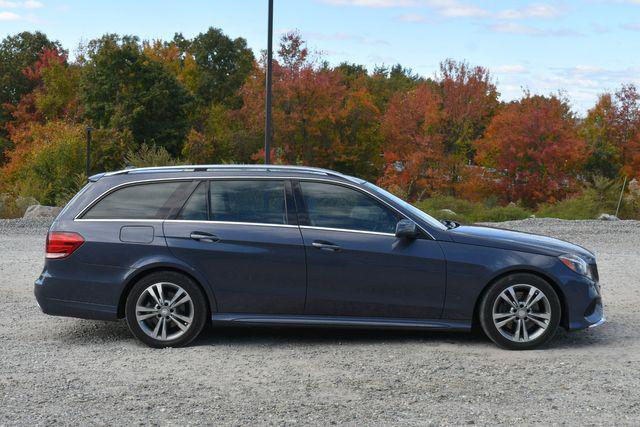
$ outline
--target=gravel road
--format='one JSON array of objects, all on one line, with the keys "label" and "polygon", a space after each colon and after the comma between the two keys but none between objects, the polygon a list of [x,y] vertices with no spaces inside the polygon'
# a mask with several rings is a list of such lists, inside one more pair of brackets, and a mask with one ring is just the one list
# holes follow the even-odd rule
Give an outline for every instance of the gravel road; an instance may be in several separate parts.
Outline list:
[{"label": "gravel road", "polygon": [[608,323],[597,329],[568,334],[562,331],[543,351],[511,352],[498,349],[480,334],[312,329],[247,328],[209,329],[189,348],[152,350],[134,340],[123,322],[102,322],[44,316],[36,307],[31,285],[41,270],[46,221],[0,220],[0,302],[0,425],[67,424],[81,425],[180,424],[408,424],[589,424],[640,425],[640,222],[533,220],[502,223],[502,227],[550,235],[570,240],[594,250],[598,256]]}]

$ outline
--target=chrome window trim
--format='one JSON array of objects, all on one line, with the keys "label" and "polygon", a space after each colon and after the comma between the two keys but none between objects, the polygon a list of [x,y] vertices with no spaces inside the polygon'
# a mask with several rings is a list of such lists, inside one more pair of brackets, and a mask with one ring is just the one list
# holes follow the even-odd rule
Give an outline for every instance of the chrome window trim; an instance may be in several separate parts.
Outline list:
[{"label": "chrome window trim", "polygon": [[[74,217],[74,221],[166,221],[163,219],[85,219],[79,218],[96,203],[101,199],[111,193],[123,187],[147,183],[178,181],[208,180],[212,181],[219,180],[278,180],[324,182],[326,183],[345,186],[365,193],[374,198],[384,205],[401,215],[403,218],[408,219],[407,215],[387,202],[377,195],[367,189],[349,182],[340,181],[335,179],[324,179],[316,177],[299,177],[277,176],[241,176],[228,175],[224,176],[216,176],[212,177],[202,176],[170,177],[128,181],[115,186],[108,189],[95,198]],[[426,234],[432,240],[436,240],[434,236],[419,224],[416,224],[420,230]],[[248,223],[251,224],[264,224],[262,223]],[[334,229],[337,230],[347,230],[345,229]]]},{"label": "chrome window trim", "polygon": [[161,219],[130,219],[120,218],[110,219],[112,218],[106,219],[101,219],[97,218],[95,219],[91,219],[75,218],[74,221],[83,222],[157,222],[161,223],[165,220]]},{"label": "chrome window trim", "polygon": [[394,233],[377,232],[371,231],[361,230],[349,229],[333,228],[327,227],[309,226],[301,225],[300,228],[302,229],[319,230],[326,231],[345,232],[352,233],[367,234],[385,236],[392,237],[396,237]]},{"label": "chrome window trim", "polygon": [[195,220],[186,220],[170,219],[165,220],[160,220],[169,223],[189,223],[212,224],[228,225],[251,226],[275,227],[290,228],[298,228],[298,225],[286,224],[250,222],[221,221]]}]

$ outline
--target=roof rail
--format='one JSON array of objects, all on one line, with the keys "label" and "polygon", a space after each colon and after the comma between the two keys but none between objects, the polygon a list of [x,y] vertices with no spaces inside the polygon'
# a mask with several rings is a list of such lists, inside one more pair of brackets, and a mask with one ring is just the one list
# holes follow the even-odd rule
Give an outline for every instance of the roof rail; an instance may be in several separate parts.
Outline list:
[{"label": "roof rail", "polygon": [[228,164],[230,165],[190,165],[168,166],[159,167],[127,168],[122,170],[104,173],[104,176],[110,176],[127,174],[148,173],[177,172],[200,172],[223,171],[234,171],[276,172],[282,171],[317,174],[341,178],[352,182],[363,183],[363,180],[326,169],[313,167],[282,165],[253,165],[249,164],[237,165]]}]

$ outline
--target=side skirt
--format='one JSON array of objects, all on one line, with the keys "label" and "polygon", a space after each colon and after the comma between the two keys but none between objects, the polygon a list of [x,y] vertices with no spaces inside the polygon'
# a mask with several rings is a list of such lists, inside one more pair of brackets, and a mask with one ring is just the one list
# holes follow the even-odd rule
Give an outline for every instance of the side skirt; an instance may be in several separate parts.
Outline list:
[{"label": "side skirt", "polygon": [[471,327],[471,321],[448,321],[444,320],[392,318],[368,317],[330,316],[306,315],[278,315],[235,313],[214,313],[212,317],[212,323],[222,325],[279,325],[302,326],[345,327],[377,328],[442,330],[457,331],[469,331]]}]

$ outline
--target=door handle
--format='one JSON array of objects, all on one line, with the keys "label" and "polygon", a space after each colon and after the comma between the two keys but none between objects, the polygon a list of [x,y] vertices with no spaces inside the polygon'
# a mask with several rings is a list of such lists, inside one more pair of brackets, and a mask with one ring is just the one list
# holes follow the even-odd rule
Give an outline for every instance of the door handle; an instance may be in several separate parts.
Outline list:
[{"label": "door handle", "polygon": [[219,237],[209,233],[195,231],[190,234],[190,238],[194,240],[205,242],[212,243],[218,242],[220,240]]},{"label": "door handle", "polygon": [[341,247],[332,243],[323,241],[313,241],[312,246],[318,249],[328,251],[340,251]]}]

